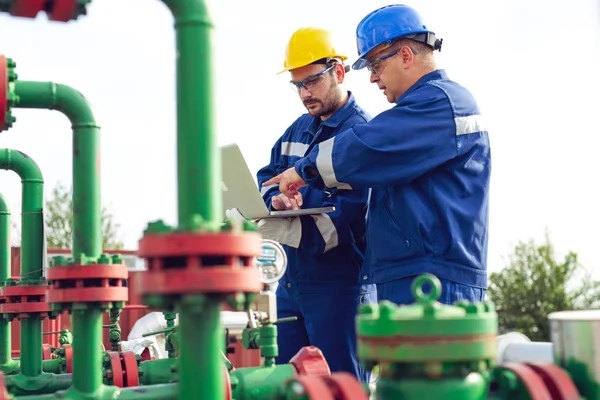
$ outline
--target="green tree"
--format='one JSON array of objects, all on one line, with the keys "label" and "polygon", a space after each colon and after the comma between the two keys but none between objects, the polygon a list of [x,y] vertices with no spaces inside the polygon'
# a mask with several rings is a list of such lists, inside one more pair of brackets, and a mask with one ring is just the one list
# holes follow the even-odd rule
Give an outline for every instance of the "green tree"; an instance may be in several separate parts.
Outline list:
[{"label": "green tree", "polygon": [[[46,237],[48,248],[71,248],[72,232],[72,212],[73,208],[72,199],[70,192],[67,188],[59,183],[52,191],[50,199],[46,202],[45,209]],[[102,212],[103,249],[121,249],[125,246],[120,238],[118,233],[120,226],[114,219],[114,218],[107,208],[103,207]]]},{"label": "green tree", "polygon": [[561,262],[557,260],[547,232],[544,242],[538,246],[532,239],[528,242],[519,242],[509,260],[509,265],[500,272],[491,274],[487,296],[496,306],[499,311],[499,323],[501,332],[518,331],[535,341],[549,341],[549,326],[547,318],[548,313],[559,311],[594,308],[600,306],[600,282],[592,279],[590,273],[579,263],[577,253],[569,252]]}]

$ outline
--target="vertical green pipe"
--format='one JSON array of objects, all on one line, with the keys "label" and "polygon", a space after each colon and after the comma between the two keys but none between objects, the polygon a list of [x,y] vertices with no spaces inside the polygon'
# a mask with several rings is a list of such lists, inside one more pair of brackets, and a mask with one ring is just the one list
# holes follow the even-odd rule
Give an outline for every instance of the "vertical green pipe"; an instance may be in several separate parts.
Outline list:
[{"label": "vertical green pipe", "polygon": [[[22,233],[21,256],[21,282],[30,281],[34,284],[38,283],[43,274],[43,259],[44,255],[43,242],[43,177],[37,164],[29,157],[21,152],[4,148],[0,153],[0,168],[15,171],[22,179]],[[42,324],[40,315],[21,320],[21,371],[24,376],[34,377],[42,374]]]},{"label": "vertical green pipe", "polygon": [[224,333],[220,321],[220,305],[221,299],[210,296],[188,296],[183,299],[180,306],[179,323],[180,347],[179,351],[180,369],[180,399],[221,399],[225,398],[222,357],[222,352],[224,345]]},{"label": "vertical green pipe", "polygon": [[16,81],[15,86],[15,94],[20,98],[14,108],[46,109],[57,110],[69,118],[73,131],[73,240],[72,247],[74,255],[83,254],[89,257],[97,257],[102,253],[100,183],[100,128],[97,124],[89,103],[81,93],[70,87],[49,82],[38,82]]},{"label": "vertical green pipe", "polygon": [[[177,60],[177,144],[178,190],[178,224],[181,231],[191,230],[199,215],[203,221],[216,222],[222,220],[220,159],[214,128],[212,56],[211,24],[205,0],[163,0],[174,16],[175,24]],[[182,301],[180,320],[180,366],[180,399],[220,399],[224,397],[224,383],[221,365],[221,348],[223,344],[223,330],[220,324],[221,299],[208,296],[193,296]]]},{"label": "vertical green pipe", "polygon": [[222,219],[220,159],[214,130],[213,87],[212,39],[211,32],[213,27],[208,12],[206,3],[201,0],[163,0],[173,13],[175,22],[177,58],[177,140],[178,184],[178,220],[180,228],[188,227],[195,215],[200,215],[204,221],[218,221]]},{"label": "vertical green pipe", "polygon": [[73,346],[73,386],[75,390],[82,393],[91,394],[96,392],[102,385],[102,356],[100,346],[102,342],[102,312],[98,303],[92,303],[91,304],[73,305],[73,312],[72,316],[73,330],[75,332]]},{"label": "vertical green pipe", "polygon": [[[0,194],[0,283],[3,283],[10,278],[11,267],[10,240],[10,217],[11,215],[8,203],[5,197]],[[12,361],[11,354],[11,341],[10,322],[3,318],[0,318],[0,371],[6,373],[9,366]]]}]

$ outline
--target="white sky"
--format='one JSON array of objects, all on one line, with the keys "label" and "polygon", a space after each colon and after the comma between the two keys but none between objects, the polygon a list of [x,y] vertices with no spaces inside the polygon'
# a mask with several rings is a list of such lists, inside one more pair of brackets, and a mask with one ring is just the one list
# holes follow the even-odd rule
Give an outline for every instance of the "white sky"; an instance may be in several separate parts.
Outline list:
[{"label": "white sky", "polygon": [[[569,3],[544,0],[405,1],[418,9],[445,44],[437,62],[455,80],[473,92],[489,122],[493,160],[491,196],[489,270],[500,270],[516,241],[542,237],[546,226],[559,252],[577,251],[584,266],[597,269],[597,228],[600,224],[598,179],[597,94],[600,90],[600,7],[596,0],[580,0]],[[147,222],[160,218],[175,224],[176,218],[174,35],[171,13],[159,0],[94,0],[87,15],[75,23],[50,23],[42,13],[35,21],[0,15],[0,52],[18,62],[17,72],[21,80],[50,81],[66,84],[80,90],[90,101],[102,127],[102,197],[123,227],[123,235],[128,248],[135,249]],[[209,1],[215,26],[214,43],[217,114],[217,132],[220,144],[238,142],[254,173],[267,162],[272,144],[305,108],[288,86],[289,75],[274,75],[281,69],[284,50],[290,35],[299,27],[314,25],[334,30],[353,62],[356,57],[354,30],[364,15],[389,1],[345,1],[233,0],[226,2],[215,0]],[[46,194],[58,181],[71,186],[71,133],[69,121],[58,112],[19,109],[13,114],[19,119],[11,130],[0,133],[1,146],[23,151],[39,163],[46,179]],[[354,92],[359,103],[373,115],[390,107],[375,85],[370,85],[366,71],[352,71],[347,77],[347,87]],[[20,181],[15,173],[1,173],[0,190],[10,201],[14,214],[20,214]]]}]

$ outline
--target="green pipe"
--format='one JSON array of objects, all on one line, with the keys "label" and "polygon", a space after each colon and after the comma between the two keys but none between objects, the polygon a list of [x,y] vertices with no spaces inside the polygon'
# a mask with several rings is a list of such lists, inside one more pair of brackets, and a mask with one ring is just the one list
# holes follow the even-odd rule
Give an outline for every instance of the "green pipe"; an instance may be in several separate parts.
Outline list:
[{"label": "green pipe", "polygon": [[[11,276],[10,231],[11,226],[10,221],[11,214],[9,206],[5,197],[0,194],[0,283],[4,283]],[[0,371],[7,375],[17,373],[19,365],[17,361],[13,360],[11,356],[11,339],[10,322],[4,318],[0,318]]]},{"label": "green pipe", "polygon": [[74,256],[82,254],[96,259],[102,252],[100,185],[100,128],[97,124],[89,103],[81,93],[68,86],[47,82],[37,82],[15,81],[15,93],[20,100],[13,107],[17,108],[46,109],[56,110],[68,117],[72,125],[73,133],[73,239],[72,248]]},{"label": "green pipe", "polygon": [[183,298],[180,305],[179,324],[178,332],[180,336],[179,365],[180,399],[223,399],[225,395],[224,388],[222,351],[224,350],[224,332],[220,320],[220,304],[223,299],[213,296],[190,295]]},{"label": "green pipe", "polygon": [[104,386],[92,397],[68,394],[64,391],[60,391],[52,394],[33,396],[29,396],[24,399],[29,400],[41,400],[74,399],[97,400],[177,400],[178,384],[163,384],[161,385],[155,385],[148,387],[141,386],[139,387],[119,389],[115,387],[108,386]]},{"label": "green pipe", "polygon": [[[21,264],[21,283],[39,284],[43,274],[43,260],[44,256],[43,235],[43,179],[40,169],[33,159],[21,152],[9,149],[0,149],[0,168],[15,171],[22,179],[22,225]],[[27,318],[21,320],[21,355],[20,362],[21,374],[31,378],[40,376],[42,372],[42,322],[39,315],[31,315]]]},{"label": "green pipe", "polygon": [[275,399],[285,384],[287,380],[296,376],[296,372],[294,368],[291,364],[284,364],[272,367],[258,367],[235,369],[230,373],[233,399],[238,400],[248,400]]},{"label": "green pipe", "polygon": [[203,221],[222,221],[220,158],[214,131],[212,40],[211,33],[213,26],[209,16],[206,3],[202,0],[163,0],[173,14],[175,23],[177,58],[176,72],[177,76],[177,150],[178,176],[178,217],[179,227],[185,230],[190,227],[197,216],[201,216]]},{"label": "green pipe", "polygon": [[47,394],[54,393],[60,390],[64,390],[70,387],[72,380],[72,374],[44,374],[45,379],[42,386],[36,379],[30,379],[20,373],[18,375],[5,376],[5,385],[9,393],[18,396],[26,396],[33,393],[38,394]]},{"label": "green pipe", "polygon": [[102,372],[102,353],[98,343],[102,343],[102,311],[100,303],[91,303],[87,304],[74,304],[72,314],[73,331],[75,332],[73,343],[73,388],[77,391],[86,394],[93,394],[102,388],[103,379]]},{"label": "green pipe", "polygon": [[150,360],[141,362],[139,366],[140,376],[140,385],[153,385],[158,384],[171,383],[176,376],[175,371],[178,364],[178,359],[172,358],[168,358],[166,359],[162,359]]}]

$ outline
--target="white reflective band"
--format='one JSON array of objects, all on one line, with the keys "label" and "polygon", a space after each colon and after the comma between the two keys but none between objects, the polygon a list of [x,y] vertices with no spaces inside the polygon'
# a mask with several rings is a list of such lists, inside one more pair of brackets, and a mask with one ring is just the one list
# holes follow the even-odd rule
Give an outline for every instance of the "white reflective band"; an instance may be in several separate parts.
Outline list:
[{"label": "white reflective band", "polygon": [[483,119],[481,115],[470,115],[472,116],[460,117],[455,118],[456,131],[456,135],[462,135],[480,132],[485,132],[486,130]]},{"label": "white reflective band", "polygon": [[321,214],[317,215],[311,215],[325,243],[324,253],[338,246],[338,235],[337,230],[334,224],[329,215],[325,214]]},{"label": "white reflective band", "polygon": [[316,161],[316,165],[319,173],[324,182],[326,187],[334,187],[346,190],[352,190],[352,187],[348,184],[337,181],[333,167],[332,153],[335,139],[334,137],[319,144],[319,149]]},{"label": "white reflective band", "polygon": [[261,187],[260,194],[261,192],[261,196],[263,196],[269,191],[274,188],[278,188],[279,186],[278,184],[274,184],[266,187]]},{"label": "white reflective band", "polygon": [[302,143],[298,142],[281,142],[281,154],[287,156],[294,156],[303,157],[308,149],[309,148],[309,144]]}]

